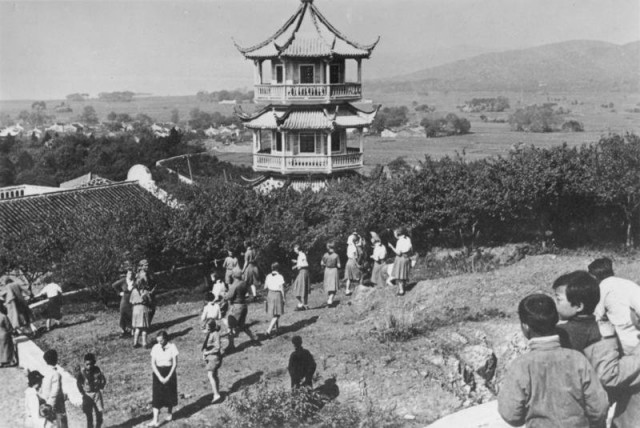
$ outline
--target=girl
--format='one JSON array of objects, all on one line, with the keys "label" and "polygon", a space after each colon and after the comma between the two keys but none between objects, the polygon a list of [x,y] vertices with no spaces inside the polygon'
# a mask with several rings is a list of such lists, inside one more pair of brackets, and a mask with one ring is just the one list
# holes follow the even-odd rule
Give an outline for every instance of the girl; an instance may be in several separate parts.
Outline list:
[{"label": "girl", "polygon": [[141,281],[137,280],[130,294],[130,302],[133,308],[132,313],[133,343],[133,347],[139,347],[138,339],[141,335],[142,346],[147,347],[147,331],[151,323],[150,315],[151,311],[151,301],[150,290],[148,290],[146,281]]},{"label": "girl", "polygon": [[207,334],[202,347],[202,352],[203,358],[206,363],[207,374],[212,388],[213,396],[212,403],[216,403],[220,401],[221,397],[219,393],[219,384],[218,371],[222,363],[222,359],[219,328],[215,320],[211,319],[207,321]]},{"label": "girl", "polygon": [[406,293],[404,289],[408,280],[411,268],[411,261],[410,256],[413,250],[411,241],[409,237],[406,229],[402,227],[395,230],[394,235],[397,239],[395,247],[389,243],[389,245],[396,255],[392,271],[392,275],[395,279],[398,286],[397,296],[402,296]]},{"label": "girl", "polygon": [[272,315],[272,319],[266,332],[267,336],[270,337],[274,328],[277,335],[279,324],[279,318],[284,312],[284,303],[285,297],[284,286],[285,280],[279,272],[279,263],[276,262],[271,265],[272,273],[266,276],[264,288],[268,291],[266,303],[266,312]]},{"label": "girl", "polygon": [[360,266],[358,263],[358,249],[357,245],[360,239],[358,235],[355,233],[348,238],[347,256],[348,260],[346,264],[344,276],[346,283],[345,295],[349,297],[352,293],[351,288],[351,281],[359,281],[361,277],[361,271]]},{"label": "girl", "polygon": [[387,252],[385,246],[381,242],[380,238],[377,233],[371,231],[371,241],[374,246],[373,253],[371,257],[374,262],[371,275],[371,282],[375,285],[381,287],[385,286],[385,281],[383,273],[384,271],[384,264],[387,256]]},{"label": "girl", "polygon": [[160,331],[156,337],[157,342],[153,347],[151,351],[151,363],[153,374],[152,397],[153,421],[147,426],[154,427],[159,427],[158,419],[159,411],[162,407],[167,407],[168,411],[167,421],[173,420],[172,411],[178,402],[177,387],[177,358],[179,353],[175,345],[169,342],[167,331]]},{"label": "girl", "polygon": [[259,273],[257,263],[257,252],[253,247],[251,242],[247,240],[246,245],[245,257],[245,261],[243,269],[243,278],[247,285],[250,286],[254,301],[257,300],[257,295],[256,286],[260,285],[259,277]]},{"label": "girl", "polygon": [[225,273],[224,282],[229,285],[233,282],[233,270],[239,266],[239,262],[237,257],[235,257],[233,252],[229,249],[228,255],[225,259],[223,265],[224,270],[225,268]]},{"label": "girl", "polygon": [[334,249],[334,243],[330,241],[327,245],[327,252],[322,256],[321,265],[324,269],[324,287],[325,291],[328,295],[327,305],[331,307],[333,304],[333,300],[339,285],[339,275],[338,270],[341,266],[339,258]]},{"label": "girl", "polygon": [[43,406],[41,410],[41,405],[44,404],[44,399],[39,396],[41,385],[42,387],[43,375],[38,371],[29,371],[27,375],[28,383],[28,387],[25,391],[25,426],[31,428],[52,428],[56,425],[51,421],[55,421],[55,415],[51,407]]},{"label": "girl", "polygon": [[210,278],[212,283],[212,287],[211,292],[215,298],[223,298],[228,290],[228,284],[222,281],[222,280],[214,270],[210,274]]},{"label": "girl", "polygon": [[294,251],[297,255],[293,269],[299,271],[293,285],[293,291],[298,303],[296,309],[298,311],[309,309],[308,304],[308,296],[310,289],[310,284],[309,267],[306,255],[300,248],[300,245],[296,244],[294,247]]}]

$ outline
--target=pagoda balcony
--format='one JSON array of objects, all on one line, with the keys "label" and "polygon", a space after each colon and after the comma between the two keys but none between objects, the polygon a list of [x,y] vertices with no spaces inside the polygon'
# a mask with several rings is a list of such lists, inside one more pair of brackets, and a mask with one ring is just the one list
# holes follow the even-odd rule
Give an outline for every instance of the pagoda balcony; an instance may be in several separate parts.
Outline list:
[{"label": "pagoda balcony", "polygon": [[302,102],[309,101],[320,102],[324,101],[328,102],[335,101],[356,101],[362,99],[362,84],[356,83],[321,84],[260,84],[255,86],[255,101],[260,102]]},{"label": "pagoda balcony", "polygon": [[348,148],[346,154],[335,154],[331,155],[315,154],[299,154],[295,155],[287,154],[272,154],[270,149],[263,150],[253,155],[253,167],[255,171],[268,171],[279,172],[283,174],[327,173],[361,168],[363,165],[363,154],[358,148]]}]

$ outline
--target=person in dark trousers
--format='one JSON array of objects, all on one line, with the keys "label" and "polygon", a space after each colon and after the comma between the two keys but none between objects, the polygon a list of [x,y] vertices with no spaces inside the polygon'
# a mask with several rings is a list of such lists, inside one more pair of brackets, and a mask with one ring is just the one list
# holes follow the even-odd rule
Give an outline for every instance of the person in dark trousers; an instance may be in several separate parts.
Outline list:
[{"label": "person in dark trousers", "polygon": [[302,347],[302,338],[299,336],[295,336],[291,339],[295,349],[290,356],[289,360],[288,369],[290,376],[292,389],[294,389],[302,386],[307,387],[312,387],[312,380],[316,370],[316,363],[311,353]]}]

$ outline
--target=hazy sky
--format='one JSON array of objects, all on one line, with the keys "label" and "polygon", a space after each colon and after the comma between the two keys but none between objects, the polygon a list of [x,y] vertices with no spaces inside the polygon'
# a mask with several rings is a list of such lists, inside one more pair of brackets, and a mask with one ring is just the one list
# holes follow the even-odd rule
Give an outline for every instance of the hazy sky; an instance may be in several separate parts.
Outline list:
[{"label": "hazy sky", "polygon": [[[231,38],[246,46],[259,42],[273,34],[298,7],[300,0],[247,0],[113,1],[91,0],[63,1],[0,1],[0,99],[44,99],[63,98],[70,93],[85,92],[93,96],[100,92],[129,90],[160,95],[194,94],[199,90],[233,89],[252,85],[253,67],[235,48]],[[441,63],[458,55],[535,46],[568,40],[589,39],[622,44],[640,39],[640,0],[315,0],[316,7],[342,32],[361,43],[371,43],[380,34],[381,40],[370,61],[364,67],[365,78],[403,74],[418,70],[405,68],[419,63],[421,68]]]}]

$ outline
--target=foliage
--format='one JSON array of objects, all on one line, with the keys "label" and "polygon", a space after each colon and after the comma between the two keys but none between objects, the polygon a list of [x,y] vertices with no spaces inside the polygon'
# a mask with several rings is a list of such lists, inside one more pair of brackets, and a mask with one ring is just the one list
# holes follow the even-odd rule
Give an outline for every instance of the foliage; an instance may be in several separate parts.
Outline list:
[{"label": "foliage", "polygon": [[465,118],[461,118],[451,112],[444,117],[425,117],[419,124],[425,128],[425,133],[427,138],[456,135],[460,135],[469,133],[471,126],[469,121]]},{"label": "foliage", "polygon": [[541,106],[534,105],[516,110],[508,119],[512,129],[516,131],[533,132],[552,132],[557,130],[557,126],[560,121],[559,114],[553,108],[552,104],[547,103]]},{"label": "foliage", "polygon": [[569,121],[565,121],[562,125],[561,130],[567,132],[582,132],[584,131],[584,127],[582,123],[576,120],[567,120]]},{"label": "foliage", "polygon": [[430,106],[426,104],[422,104],[415,107],[415,111],[421,112],[430,113],[434,112],[436,109],[434,106]]},{"label": "foliage", "polygon": [[85,93],[75,93],[65,96],[68,101],[78,102],[82,102],[89,98],[89,94]]},{"label": "foliage", "polygon": [[238,90],[229,91],[225,90],[210,93],[201,89],[196,95],[197,100],[201,102],[219,102],[225,100],[235,100],[239,102],[245,101],[249,101],[253,100],[254,96],[254,91],[243,92]]},{"label": "foliage", "polygon": [[414,318],[414,314],[409,312],[410,313],[404,313],[397,316],[390,314],[371,330],[371,334],[381,343],[396,342],[404,342],[421,335],[425,332],[424,326],[419,325]]},{"label": "foliage", "polygon": [[102,92],[98,94],[98,98],[100,101],[111,102],[131,102],[135,94],[134,92],[128,91],[123,91],[119,92]]},{"label": "foliage", "polygon": [[378,134],[387,128],[399,127],[408,123],[408,108],[404,105],[399,107],[384,107],[378,112],[370,128],[372,132]]},{"label": "foliage", "polygon": [[226,126],[233,124],[238,124],[240,123],[238,118],[234,116],[225,116],[218,112],[209,113],[201,110],[196,107],[190,111],[190,115],[189,124],[192,129],[205,129],[211,126],[215,127]]},{"label": "foliage", "polygon": [[470,112],[501,112],[505,110],[510,108],[509,99],[502,96],[490,98],[474,98],[470,101],[466,101],[464,106],[459,107],[461,111]]},{"label": "foliage", "polygon": [[94,125],[98,123],[99,123],[99,119],[95,109],[93,106],[85,106],[83,109],[82,113],[79,118],[80,121],[86,124],[90,125]]}]

